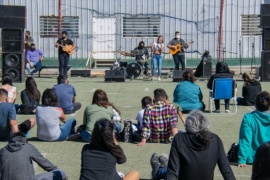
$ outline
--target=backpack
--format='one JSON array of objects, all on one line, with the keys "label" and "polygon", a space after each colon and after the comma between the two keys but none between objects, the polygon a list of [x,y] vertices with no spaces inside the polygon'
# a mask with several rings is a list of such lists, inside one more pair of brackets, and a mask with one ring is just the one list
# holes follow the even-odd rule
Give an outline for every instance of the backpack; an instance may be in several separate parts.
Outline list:
[{"label": "backpack", "polygon": [[231,147],[227,154],[228,161],[233,164],[238,162],[238,155],[239,145],[235,143],[234,142],[231,146]]}]

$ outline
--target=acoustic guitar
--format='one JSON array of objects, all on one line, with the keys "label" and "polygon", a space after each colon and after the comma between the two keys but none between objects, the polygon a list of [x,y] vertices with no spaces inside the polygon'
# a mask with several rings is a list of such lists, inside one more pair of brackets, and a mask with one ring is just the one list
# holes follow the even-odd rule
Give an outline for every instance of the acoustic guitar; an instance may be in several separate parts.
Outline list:
[{"label": "acoustic guitar", "polygon": [[70,55],[74,54],[75,50],[75,47],[73,50],[73,45],[63,45],[56,43],[58,46],[62,47],[63,51],[64,51],[66,52]]},{"label": "acoustic guitar", "polygon": [[[175,45],[171,48],[169,48],[169,50],[170,54],[174,55],[180,52],[182,48],[182,46],[180,43]],[[187,43],[183,46],[187,45],[189,45],[195,42],[193,41],[191,41]]]}]

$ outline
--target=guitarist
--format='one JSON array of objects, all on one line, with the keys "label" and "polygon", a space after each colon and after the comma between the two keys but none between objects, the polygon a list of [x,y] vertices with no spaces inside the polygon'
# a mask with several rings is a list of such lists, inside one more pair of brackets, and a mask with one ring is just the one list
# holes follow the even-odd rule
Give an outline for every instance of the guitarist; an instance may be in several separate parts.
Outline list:
[{"label": "guitarist", "polygon": [[186,49],[190,46],[189,45],[185,43],[185,41],[181,38],[180,37],[180,33],[181,32],[177,31],[175,33],[175,38],[170,41],[167,46],[169,48],[175,50],[175,45],[180,44],[181,46],[181,47],[180,51],[173,55],[173,57],[175,64],[175,70],[179,70],[179,62],[181,63],[182,69],[183,70],[185,70],[185,53],[184,49]]},{"label": "guitarist", "polygon": [[69,64],[70,57],[68,52],[64,51],[62,46],[71,45],[72,45],[72,48],[69,50],[72,51],[74,50],[76,46],[74,42],[67,37],[67,31],[62,31],[62,38],[59,38],[55,44],[55,47],[58,48],[59,60],[59,75],[66,75],[67,77],[68,66],[68,62]]}]

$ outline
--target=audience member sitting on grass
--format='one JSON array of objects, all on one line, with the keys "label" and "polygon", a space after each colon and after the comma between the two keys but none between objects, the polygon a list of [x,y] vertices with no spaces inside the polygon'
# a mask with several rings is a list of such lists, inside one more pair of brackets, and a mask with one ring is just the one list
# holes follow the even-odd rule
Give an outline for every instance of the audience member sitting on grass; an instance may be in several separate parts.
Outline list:
[{"label": "audience member sitting on grass", "polygon": [[122,149],[118,143],[114,135],[114,123],[110,120],[105,119],[101,119],[96,121],[93,129],[90,144],[84,145],[81,155],[81,169],[80,180],[88,180],[92,179],[97,180],[139,180],[139,173],[136,171],[132,171],[123,177],[120,177],[116,170],[116,164],[122,164],[126,162],[126,157]]},{"label": "audience member sitting on grass", "polygon": [[33,118],[31,118],[18,125],[16,121],[16,112],[14,104],[10,103],[8,103],[8,91],[5,89],[0,89],[0,141],[7,141],[12,135],[13,134],[19,131],[25,134],[27,134],[30,129],[35,125],[35,119]]},{"label": "audience member sitting on grass", "polygon": [[110,105],[113,109],[113,114],[114,112],[113,117],[113,119],[112,119],[114,122],[116,130],[116,131],[119,135],[121,132],[121,122],[120,124],[121,120],[121,116],[120,118],[121,113],[119,109],[115,106],[114,105],[113,103],[110,103]]},{"label": "audience member sitting on grass", "polygon": [[172,137],[176,135],[178,132],[177,123],[177,116],[176,111],[172,104],[168,104],[167,101],[167,96],[166,92],[162,89],[157,89],[155,90],[154,91],[154,98],[153,100],[154,104],[152,104],[146,107],[144,113],[143,121],[143,125],[141,137],[142,138],[141,142],[136,145],[140,146],[144,146],[146,143],[146,141],[154,143],[170,143],[172,139]]},{"label": "audience member sitting on grass", "polygon": [[192,110],[198,109],[202,111],[206,110],[205,109],[205,106],[203,102],[202,103],[203,95],[200,88],[197,84],[193,83],[196,81],[192,72],[188,70],[183,73],[183,81],[178,84],[175,89],[173,95],[174,97],[173,102],[178,104],[181,108],[183,113],[187,113]]},{"label": "audience member sitting on grass", "polygon": [[269,180],[270,178],[270,173],[269,169],[270,165],[270,142],[266,143],[265,143],[258,148],[256,152],[252,169],[252,175],[251,180]]},{"label": "audience member sitting on grass", "polygon": [[195,180],[201,180],[214,179],[214,172],[216,164],[217,164],[219,168],[224,179],[229,180],[235,180],[235,177],[229,163],[224,150],[223,144],[220,138],[215,134],[209,131],[210,126],[208,120],[200,110],[193,110],[187,117],[185,127],[187,133],[179,133],[175,136],[173,141],[171,147],[168,164],[167,168],[159,165],[159,161],[157,156],[152,155],[151,161],[152,171],[152,175],[155,180],[159,179],[174,180],[186,179]]},{"label": "audience member sitting on grass", "polygon": [[261,84],[254,78],[252,78],[252,76],[246,73],[245,72],[242,76],[244,83],[242,89],[242,98],[240,97],[237,98],[237,105],[254,106],[255,104],[255,100],[257,95],[262,92]]},{"label": "audience member sitting on grass", "polygon": [[270,109],[269,111],[270,103],[270,96],[268,92],[264,91],[263,92],[256,96],[255,104],[256,110],[250,113],[245,114],[242,120],[241,127],[240,125],[239,142],[238,163],[238,167],[244,167],[249,166],[246,164],[252,164],[254,160],[254,156],[256,151],[262,144],[270,141]]},{"label": "audience member sitting on grass", "polygon": [[[231,73],[230,72],[229,68],[227,64],[228,63],[222,62],[218,62],[216,65],[216,70],[215,74],[212,75],[209,80],[207,84],[207,88],[211,90],[212,90],[213,83],[214,79],[219,78],[233,78],[233,74]],[[220,100],[218,99],[214,99],[215,105],[215,111],[212,112],[219,113],[220,113]],[[225,99],[225,111],[226,113],[230,113],[229,106],[230,99]]]},{"label": "audience member sitting on grass", "polygon": [[14,87],[12,82],[12,78],[9,74],[5,74],[2,78],[2,86],[0,86],[0,88],[6,89],[8,92],[8,102],[13,103],[15,103],[16,99],[17,93],[16,87]]},{"label": "audience member sitting on grass", "polygon": [[40,103],[40,99],[41,95],[39,90],[37,89],[37,85],[34,79],[35,78],[29,77],[26,80],[25,84],[25,88],[22,92],[21,90],[21,99],[22,103],[19,107],[19,112],[17,113],[24,114],[31,114],[35,113],[36,109],[36,108],[39,104]]},{"label": "audience member sitting on grass", "polygon": [[[29,144],[24,134],[20,132],[16,132],[10,139],[8,144],[0,150],[0,171],[1,179],[12,180],[17,180],[21,179],[28,180],[45,180],[43,179],[50,180],[56,179],[61,180],[67,179],[64,171],[59,169],[54,165],[39,152],[33,145]],[[33,160],[43,169],[48,172],[41,174],[35,176],[35,170],[33,164]]]},{"label": "audience member sitting on grass", "polygon": [[60,106],[63,110],[65,114],[69,114],[73,113],[81,108],[81,103],[77,102],[76,101],[76,93],[75,89],[72,85],[68,84],[68,80],[66,75],[59,75],[57,78],[57,80],[58,84],[53,87],[53,92],[54,90],[57,96],[59,108]]},{"label": "audience member sitting on grass", "polygon": [[93,132],[94,125],[96,121],[102,118],[104,118],[112,120],[114,114],[112,106],[110,106],[109,100],[107,96],[106,92],[100,89],[97,89],[94,93],[93,95],[92,104],[87,106],[85,109],[83,119],[83,128],[82,128],[79,130],[80,136],[84,142],[89,142],[91,138],[92,130]]},{"label": "audience member sitting on grass", "polygon": [[[76,120],[73,118],[67,119],[63,111],[59,106],[58,108],[58,101],[57,97],[55,93],[52,89],[46,89],[43,94],[42,97],[42,106],[38,106],[36,109],[37,129],[37,135],[38,139],[46,141],[61,141],[68,140],[68,137],[74,133],[74,129],[76,125]],[[63,123],[60,127],[59,125],[59,120],[63,122]]]},{"label": "audience member sitting on grass", "polygon": [[138,130],[138,132],[141,132],[143,120],[143,117],[145,109],[148,105],[152,104],[152,98],[148,96],[146,96],[142,98],[141,101],[141,105],[142,109],[137,113],[136,121],[137,119],[138,123],[136,126]]}]

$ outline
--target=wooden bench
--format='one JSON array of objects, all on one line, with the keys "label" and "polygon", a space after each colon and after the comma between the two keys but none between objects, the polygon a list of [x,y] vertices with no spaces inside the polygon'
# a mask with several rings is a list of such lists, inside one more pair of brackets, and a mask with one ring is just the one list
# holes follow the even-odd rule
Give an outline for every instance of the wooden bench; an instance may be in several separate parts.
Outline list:
[{"label": "wooden bench", "polygon": [[[45,65],[44,67],[43,65],[39,71],[39,76],[40,78],[40,73],[44,68],[49,69],[57,69],[60,67],[57,65],[58,66],[54,65],[50,66],[52,65]],[[73,66],[69,65],[68,68],[68,72],[69,70],[69,69]]]},{"label": "wooden bench", "polygon": [[95,59],[94,68],[103,67],[111,67],[116,60],[112,59]]}]

